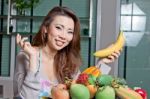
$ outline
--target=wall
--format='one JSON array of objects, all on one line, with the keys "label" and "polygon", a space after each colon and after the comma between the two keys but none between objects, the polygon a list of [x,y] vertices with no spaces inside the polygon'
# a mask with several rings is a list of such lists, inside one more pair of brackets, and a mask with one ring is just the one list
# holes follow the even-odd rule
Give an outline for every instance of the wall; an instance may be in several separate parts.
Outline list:
[{"label": "wall", "polygon": [[[115,41],[120,29],[120,0],[98,0],[98,4],[97,17],[97,33],[98,37],[97,35],[96,46],[97,44],[96,50],[98,50],[104,48],[105,48],[114,42],[115,42]],[[111,73],[109,74],[116,75],[117,77],[118,73],[118,62],[117,59],[114,63],[110,64],[109,64],[112,68]]]}]

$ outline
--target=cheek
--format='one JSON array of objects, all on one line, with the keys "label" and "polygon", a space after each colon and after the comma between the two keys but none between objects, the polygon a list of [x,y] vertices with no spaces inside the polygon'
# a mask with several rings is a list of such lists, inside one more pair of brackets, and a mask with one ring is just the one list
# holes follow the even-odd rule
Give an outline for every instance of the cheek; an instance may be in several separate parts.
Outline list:
[{"label": "cheek", "polygon": [[57,33],[56,29],[55,29],[52,27],[50,27],[48,31],[49,36],[55,37],[56,35],[57,37]]},{"label": "cheek", "polygon": [[48,38],[51,39],[55,38],[56,36],[57,38],[57,34],[54,30],[53,32],[49,32],[48,34]]},{"label": "cheek", "polygon": [[48,36],[48,42],[51,43],[53,42],[56,36],[51,33],[49,33]]},{"label": "cheek", "polygon": [[71,42],[73,40],[73,36],[67,36],[65,44],[65,46],[68,46]]},{"label": "cheek", "polygon": [[71,36],[68,36],[68,42],[71,42],[73,39],[73,35],[69,35]]}]

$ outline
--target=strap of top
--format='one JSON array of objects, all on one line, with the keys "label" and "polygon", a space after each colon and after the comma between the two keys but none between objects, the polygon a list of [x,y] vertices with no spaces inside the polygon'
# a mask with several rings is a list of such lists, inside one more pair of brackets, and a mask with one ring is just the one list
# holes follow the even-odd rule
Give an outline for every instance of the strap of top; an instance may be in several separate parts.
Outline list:
[{"label": "strap of top", "polygon": [[40,49],[39,56],[39,68],[38,68],[39,70],[42,65],[42,49]]},{"label": "strap of top", "polygon": [[38,57],[38,61],[37,70],[35,75],[37,75],[39,73],[42,62],[42,50],[40,49]]}]

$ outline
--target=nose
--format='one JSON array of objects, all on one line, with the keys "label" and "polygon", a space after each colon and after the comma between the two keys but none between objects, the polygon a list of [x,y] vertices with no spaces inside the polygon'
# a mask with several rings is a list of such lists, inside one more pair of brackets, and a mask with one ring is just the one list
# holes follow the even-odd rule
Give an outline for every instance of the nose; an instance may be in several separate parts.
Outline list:
[{"label": "nose", "polygon": [[64,40],[65,38],[66,40],[66,32],[64,31],[60,34],[60,38]]}]

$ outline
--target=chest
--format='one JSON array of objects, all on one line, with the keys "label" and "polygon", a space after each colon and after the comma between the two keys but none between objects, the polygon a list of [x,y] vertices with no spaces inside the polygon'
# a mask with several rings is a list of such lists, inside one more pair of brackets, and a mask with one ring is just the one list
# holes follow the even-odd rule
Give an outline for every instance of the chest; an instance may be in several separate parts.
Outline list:
[{"label": "chest", "polygon": [[42,60],[42,64],[41,69],[44,75],[51,81],[55,81],[56,79],[55,69],[53,64],[53,60]]}]

